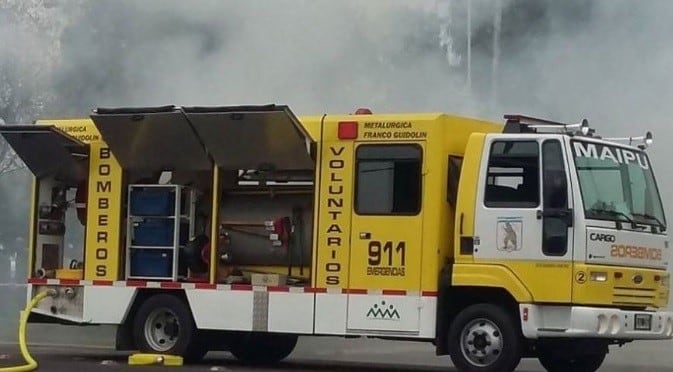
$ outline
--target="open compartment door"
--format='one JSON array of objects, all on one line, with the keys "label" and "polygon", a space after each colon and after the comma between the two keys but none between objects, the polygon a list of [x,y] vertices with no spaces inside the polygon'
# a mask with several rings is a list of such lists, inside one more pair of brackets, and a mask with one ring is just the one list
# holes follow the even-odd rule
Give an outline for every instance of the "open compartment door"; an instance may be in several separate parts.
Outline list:
[{"label": "open compartment door", "polygon": [[316,165],[310,154],[311,143],[315,142],[287,106],[265,105],[260,106],[198,107],[182,108],[186,116],[195,129],[216,164],[223,169],[294,170],[312,170]]},{"label": "open compartment door", "polygon": [[150,108],[123,108],[109,109],[99,108],[90,116],[122,168],[129,170],[154,171],[162,170],[171,171],[189,171],[208,170],[212,169],[212,164],[202,144],[182,112],[173,106],[165,106]]},{"label": "open compartment door", "polygon": [[55,176],[58,180],[72,184],[77,184],[87,177],[87,161],[89,154],[89,146],[51,125],[44,125],[30,124],[28,125],[10,125],[0,126],[0,133],[12,148],[17,155],[37,178],[48,176]]}]

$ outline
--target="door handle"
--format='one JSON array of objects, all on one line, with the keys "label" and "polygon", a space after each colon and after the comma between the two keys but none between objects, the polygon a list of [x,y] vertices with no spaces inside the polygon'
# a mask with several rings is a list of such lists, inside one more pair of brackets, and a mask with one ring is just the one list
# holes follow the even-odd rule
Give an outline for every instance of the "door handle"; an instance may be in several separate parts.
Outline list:
[{"label": "door handle", "polygon": [[360,239],[369,239],[371,238],[371,234],[368,232],[361,232],[359,235]]},{"label": "door handle", "polygon": [[568,227],[572,227],[573,223],[573,209],[550,209],[545,211],[537,210],[536,214],[537,220],[543,219],[543,217],[549,217],[556,218],[560,219],[568,225]]},{"label": "door handle", "polygon": [[544,217],[549,217],[566,218],[570,216],[571,214],[571,210],[567,209],[550,209],[548,210],[537,210],[537,219],[541,219]]}]

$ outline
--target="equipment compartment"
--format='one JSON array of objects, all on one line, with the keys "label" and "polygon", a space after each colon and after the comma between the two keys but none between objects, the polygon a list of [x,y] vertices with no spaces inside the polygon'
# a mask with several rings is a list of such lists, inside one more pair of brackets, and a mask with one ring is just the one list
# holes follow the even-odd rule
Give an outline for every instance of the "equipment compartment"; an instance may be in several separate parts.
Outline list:
[{"label": "equipment compartment", "polygon": [[[127,254],[126,279],[140,278],[149,279],[178,280],[185,275],[178,267],[180,253],[194,233],[195,194],[193,190],[181,185],[171,184],[131,184],[129,187],[127,223],[129,234],[127,234]],[[175,234],[175,227],[179,228],[179,233]]]},{"label": "equipment compartment", "polygon": [[174,215],[175,207],[175,190],[171,189],[153,188],[136,188],[130,190],[130,214],[137,216],[167,216]]},{"label": "equipment compartment", "polygon": [[135,249],[130,252],[130,276],[137,277],[143,277],[147,278],[151,277],[160,278],[172,278],[173,260],[173,252],[169,249],[165,250],[159,249]]},{"label": "equipment compartment", "polygon": [[[132,245],[137,246],[152,246],[173,247],[174,233],[174,220],[169,218],[148,218],[134,224]],[[180,223],[179,245],[184,245],[188,242],[189,236],[189,223]]]}]

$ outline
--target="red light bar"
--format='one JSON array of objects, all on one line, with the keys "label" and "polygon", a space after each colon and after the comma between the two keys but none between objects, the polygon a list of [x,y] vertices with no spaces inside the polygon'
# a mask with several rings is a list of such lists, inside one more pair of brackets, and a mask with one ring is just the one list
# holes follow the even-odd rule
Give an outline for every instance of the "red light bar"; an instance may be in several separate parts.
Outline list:
[{"label": "red light bar", "polygon": [[340,121],[338,124],[338,139],[356,139],[358,135],[358,121]]}]

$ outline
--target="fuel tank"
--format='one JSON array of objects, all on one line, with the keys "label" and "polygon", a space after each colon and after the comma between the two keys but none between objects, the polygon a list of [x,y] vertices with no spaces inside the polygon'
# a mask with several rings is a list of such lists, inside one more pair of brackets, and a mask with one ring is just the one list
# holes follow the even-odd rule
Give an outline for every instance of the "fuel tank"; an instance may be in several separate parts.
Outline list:
[{"label": "fuel tank", "polygon": [[220,202],[220,248],[228,255],[229,261],[236,266],[242,265],[249,266],[257,265],[264,266],[291,266],[310,265],[311,258],[313,208],[313,194],[309,192],[299,192],[271,194],[267,193],[227,193]]}]

